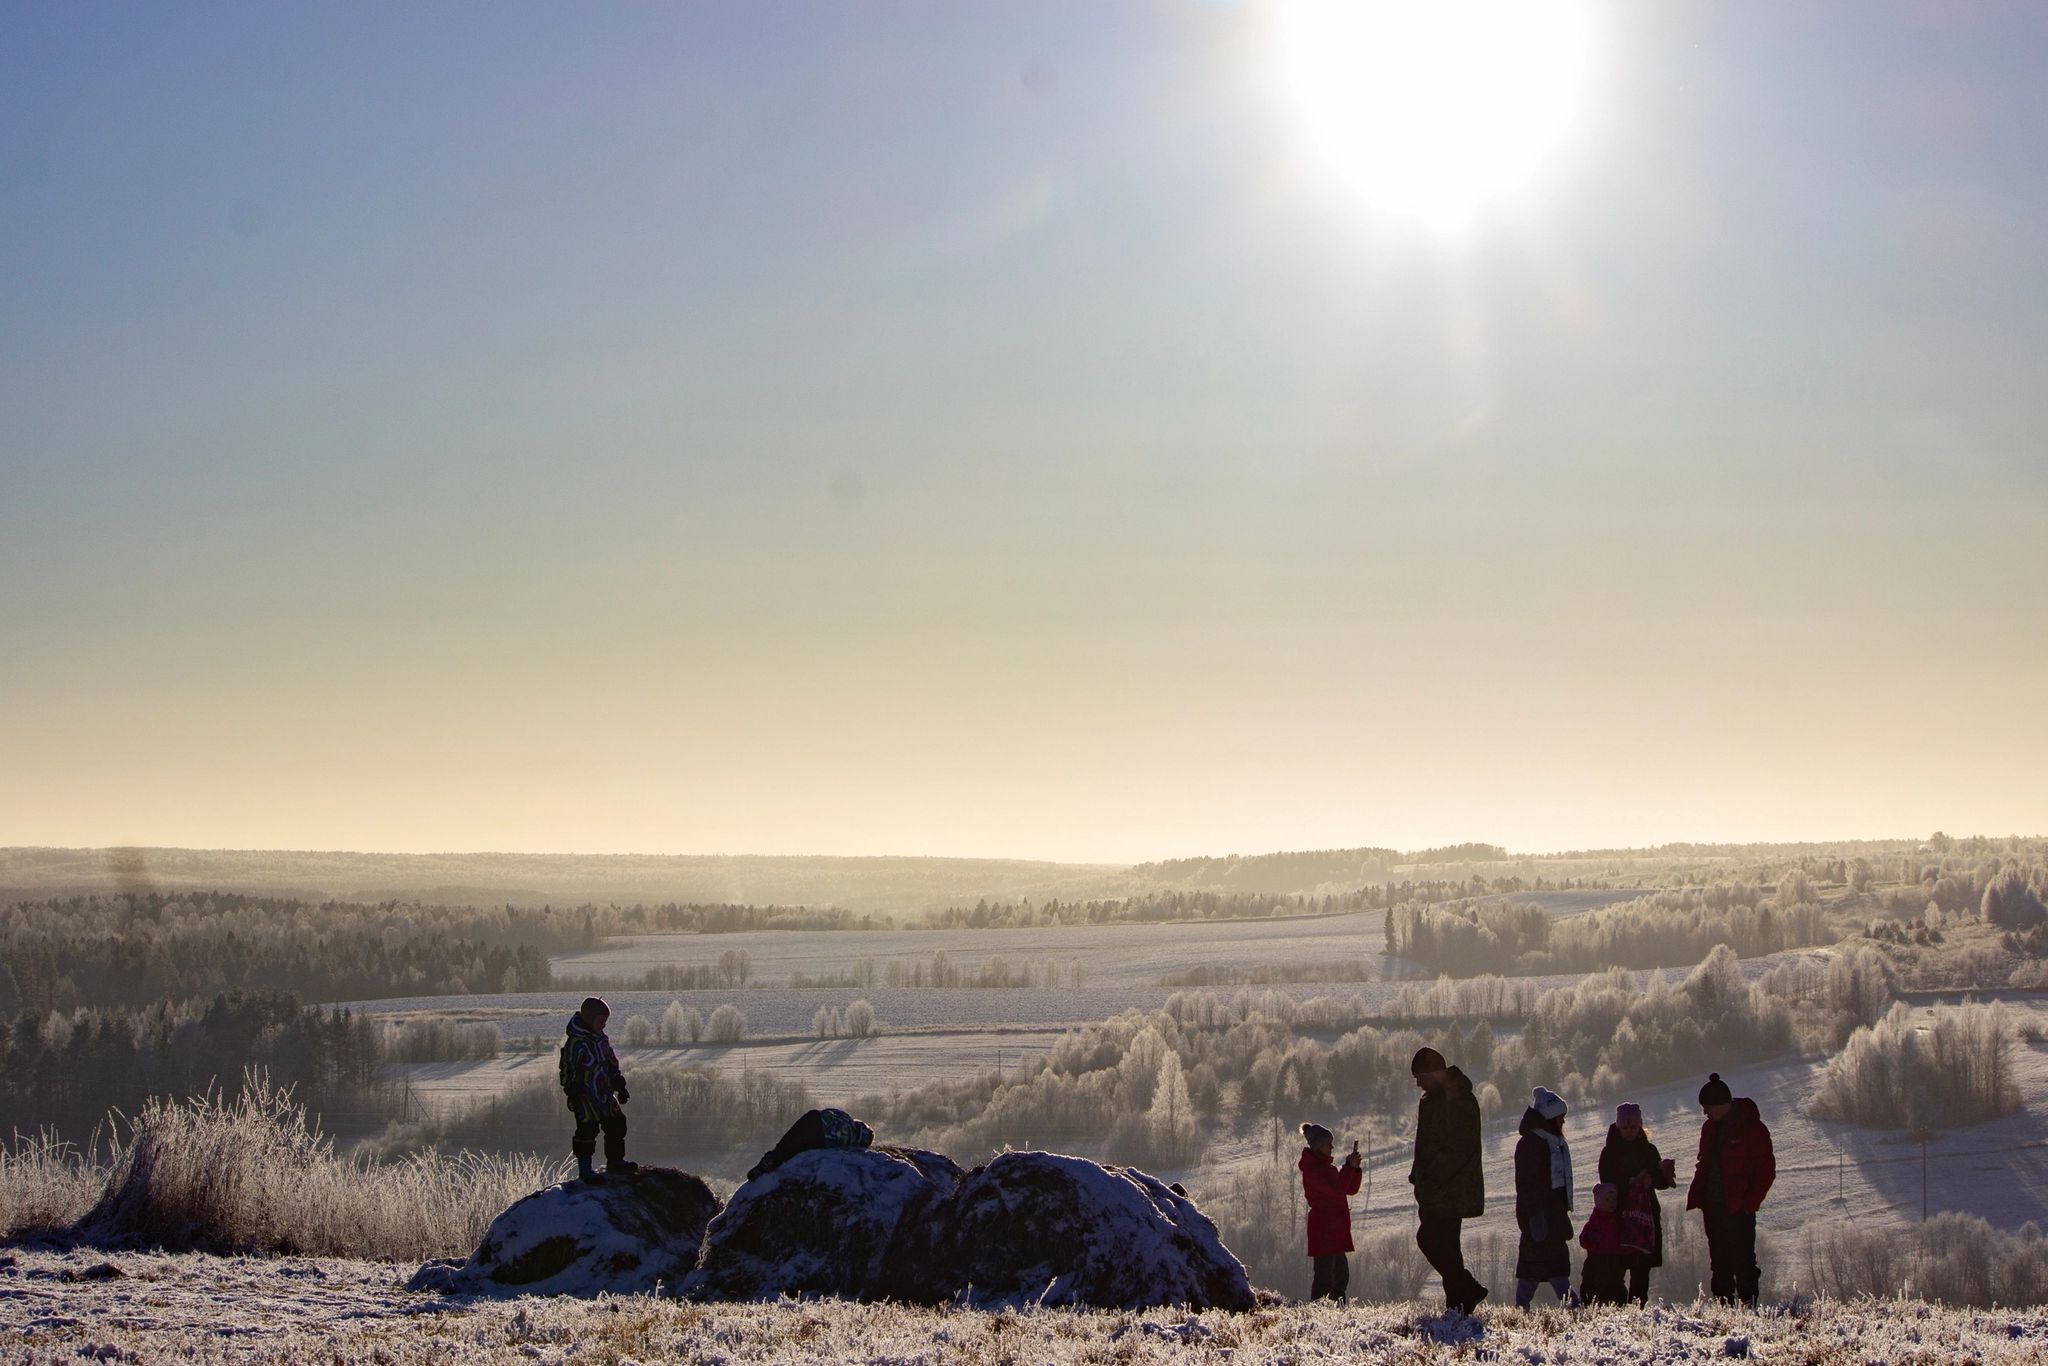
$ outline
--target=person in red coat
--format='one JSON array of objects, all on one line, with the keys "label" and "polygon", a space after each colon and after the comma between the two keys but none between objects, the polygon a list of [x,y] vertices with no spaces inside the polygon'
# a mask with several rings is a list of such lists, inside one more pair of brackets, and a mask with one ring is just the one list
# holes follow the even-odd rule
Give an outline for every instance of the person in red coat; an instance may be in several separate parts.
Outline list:
[{"label": "person in red coat", "polygon": [[1308,1209],[1306,1225],[1307,1249],[1314,1267],[1310,1299],[1344,1300],[1349,1278],[1348,1253],[1354,1250],[1348,1196],[1358,1193],[1362,1182],[1362,1159],[1355,1148],[1339,1166],[1333,1160],[1334,1135],[1322,1126],[1307,1122],[1301,1126],[1305,1146],[1297,1164]]},{"label": "person in red coat", "polygon": [[1704,1115],[1698,1156],[1686,1208],[1701,1210],[1709,1248],[1712,1292],[1719,1301],[1756,1306],[1761,1274],[1755,1255],[1756,1215],[1776,1177],[1772,1138],[1753,1099],[1735,1097],[1717,1072],[1712,1074],[1697,1096]]}]

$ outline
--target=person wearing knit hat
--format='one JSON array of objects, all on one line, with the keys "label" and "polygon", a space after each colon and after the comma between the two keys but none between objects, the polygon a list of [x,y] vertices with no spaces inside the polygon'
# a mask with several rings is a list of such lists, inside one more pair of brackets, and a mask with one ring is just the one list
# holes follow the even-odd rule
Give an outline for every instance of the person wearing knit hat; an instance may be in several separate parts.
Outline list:
[{"label": "person wearing knit hat", "polygon": [[1483,1215],[1484,1199],[1480,1111],[1471,1081],[1435,1048],[1423,1047],[1413,1057],[1410,1071],[1423,1094],[1418,1104],[1413,1162],[1408,1176],[1418,1204],[1417,1245],[1442,1282],[1447,1309],[1470,1315],[1490,1292],[1467,1269],[1462,1252],[1462,1220]]},{"label": "person wearing knit hat", "polygon": [[1698,1095],[1704,1118],[1693,1180],[1688,1192],[1687,1209],[1701,1209],[1709,1249],[1712,1293],[1724,1303],[1757,1304],[1761,1275],[1755,1256],[1756,1215],[1775,1178],[1775,1158],[1771,1137],[1754,1100],[1736,1096],[1718,1073],[1712,1073]]},{"label": "person wearing knit hat", "polygon": [[1348,1197],[1358,1192],[1362,1182],[1362,1160],[1355,1142],[1340,1167],[1331,1160],[1335,1140],[1330,1130],[1316,1123],[1301,1124],[1304,1147],[1297,1164],[1307,1205],[1306,1239],[1313,1270],[1310,1299],[1344,1300],[1349,1278],[1348,1254],[1354,1250]]},{"label": "person wearing knit hat", "polygon": [[1528,1309],[1539,1283],[1548,1281],[1562,1303],[1572,1305],[1569,1244],[1572,1237],[1573,1177],[1571,1152],[1564,1136],[1564,1122],[1568,1107],[1563,1098],[1547,1088],[1535,1087],[1520,1124],[1520,1137],[1514,1153],[1517,1223],[1521,1233],[1516,1266],[1516,1307]]},{"label": "person wearing knit hat", "polygon": [[1620,1192],[1621,1263],[1627,1282],[1627,1296],[1639,1305],[1647,1305],[1650,1271],[1662,1264],[1663,1236],[1661,1205],[1654,1192],[1675,1186],[1674,1161],[1663,1157],[1643,1127],[1641,1107],[1631,1102],[1618,1105],[1598,1162],[1599,1181],[1617,1186]]}]

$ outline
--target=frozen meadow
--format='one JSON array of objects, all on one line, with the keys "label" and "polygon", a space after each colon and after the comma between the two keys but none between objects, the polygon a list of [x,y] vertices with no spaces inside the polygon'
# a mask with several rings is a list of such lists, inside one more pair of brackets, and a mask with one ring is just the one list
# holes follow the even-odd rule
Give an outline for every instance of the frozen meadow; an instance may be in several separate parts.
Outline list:
[{"label": "frozen meadow", "polygon": [[596,1299],[448,1299],[403,1291],[404,1268],[368,1262],[16,1250],[0,1263],[0,1365],[57,1366],[61,1363],[322,1363],[331,1366],[430,1366],[550,1363],[903,1363],[907,1366],[1121,1366],[1197,1362],[1244,1366],[1321,1361],[1572,1363],[1702,1363],[1744,1358],[1846,1366],[1926,1366],[1948,1362],[2022,1363],[2048,1358],[2048,1313],[1945,1309],[1910,1301],[1804,1302],[1794,1308],[1751,1313],[1698,1304],[1574,1313],[1485,1309],[1474,1320],[1448,1319],[1417,1305],[1340,1307],[1273,1304],[1247,1313],[933,1310],[827,1301],[700,1305],[654,1296]]}]

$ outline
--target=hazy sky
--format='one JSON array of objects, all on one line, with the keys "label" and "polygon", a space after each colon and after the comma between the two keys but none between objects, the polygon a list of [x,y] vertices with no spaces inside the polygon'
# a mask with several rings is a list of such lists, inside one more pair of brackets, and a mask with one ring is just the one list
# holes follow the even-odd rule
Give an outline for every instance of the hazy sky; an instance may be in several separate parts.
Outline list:
[{"label": "hazy sky", "polygon": [[[1352,130],[1312,125],[1275,62],[1281,13],[1260,2],[734,4],[709,5],[0,5],[0,844],[1011,855],[1095,860],[1483,838],[1527,850],[1660,841],[2048,831],[2048,8],[2034,3],[1619,3],[1596,10],[1578,121],[1518,186],[1457,223],[1426,220],[1331,171]],[[1402,147],[1379,114],[1360,146]],[[1480,108],[1511,138],[1523,112]]]}]

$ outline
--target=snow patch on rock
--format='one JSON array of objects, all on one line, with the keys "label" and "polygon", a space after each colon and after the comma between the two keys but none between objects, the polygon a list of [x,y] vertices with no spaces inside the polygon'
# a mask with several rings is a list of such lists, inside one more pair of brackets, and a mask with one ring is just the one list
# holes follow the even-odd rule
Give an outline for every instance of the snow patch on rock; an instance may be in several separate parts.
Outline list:
[{"label": "snow patch on rock", "polygon": [[685,1296],[747,1300],[793,1295],[825,1295],[864,1300],[935,1301],[942,1279],[933,1263],[934,1241],[961,1170],[949,1157],[921,1150],[879,1146],[866,1149],[818,1149],[796,1154],[781,1167],[743,1185],[706,1231],[700,1267],[682,1286]]},{"label": "snow patch on rock", "polygon": [[644,1166],[632,1177],[614,1177],[596,1186],[573,1180],[537,1191],[516,1202],[493,1220],[474,1253],[464,1261],[428,1261],[408,1283],[408,1289],[475,1294],[562,1294],[582,1296],[641,1293],[681,1281],[695,1266],[706,1228],[719,1211],[719,1201],[702,1179],[678,1170]]},{"label": "snow patch on rock", "polygon": [[964,1177],[954,1195],[937,1260],[969,1303],[986,1308],[1001,1304],[1077,1305],[1137,1309],[1163,1305],[1244,1310],[1256,1303],[1244,1266],[1224,1246],[1213,1223],[1192,1202],[1144,1172],[1041,1151],[1002,1154]]}]

